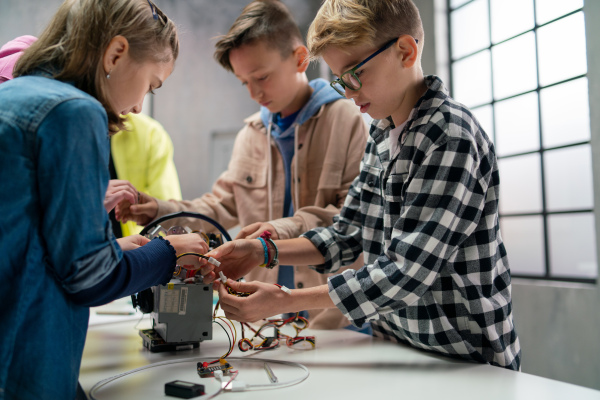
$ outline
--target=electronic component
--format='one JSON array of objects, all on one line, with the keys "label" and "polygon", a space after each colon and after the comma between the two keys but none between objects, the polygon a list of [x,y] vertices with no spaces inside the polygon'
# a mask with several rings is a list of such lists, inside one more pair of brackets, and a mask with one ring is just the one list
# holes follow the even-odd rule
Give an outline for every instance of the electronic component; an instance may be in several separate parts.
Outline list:
[{"label": "electronic component", "polygon": [[288,294],[291,294],[291,290],[285,286],[279,285],[280,284],[275,284],[275,286],[279,287],[281,290]]},{"label": "electronic component", "polygon": [[143,346],[152,352],[176,351],[185,350],[190,350],[199,347],[200,341],[176,342],[171,342],[167,343],[159,334],[158,332],[153,329],[146,329],[144,330],[140,330],[139,333],[143,340]]},{"label": "electronic component", "polygon": [[260,344],[253,347],[254,350],[268,350],[273,349],[279,347],[279,340],[275,337],[266,337]]},{"label": "electronic component", "polygon": [[267,348],[267,347],[271,347],[276,339],[275,337],[267,337],[261,345],[260,347]]},{"label": "electronic component", "polygon": [[178,280],[174,280],[166,285],[155,286],[150,291],[150,296],[152,307],[148,310],[151,314],[153,328],[151,333],[146,330],[140,331],[144,346],[154,352],[180,350],[198,348],[199,342],[212,339],[212,286],[199,283],[187,284]]},{"label": "electronic component", "polygon": [[184,381],[176,380],[165,384],[165,395],[170,396],[187,399],[203,395],[205,394],[204,389],[204,385]]},{"label": "electronic component", "polygon": [[230,371],[232,368],[231,364],[227,363],[227,362],[216,365],[209,366],[206,362],[203,363],[198,361],[197,366],[197,370],[198,374],[201,378],[214,377],[214,373],[217,371],[222,371],[224,375],[230,375]]},{"label": "electronic component", "polygon": [[[173,280],[166,285],[155,286],[131,297],[135,308],[139,306],[142,312],[151,313],[153,329],[140,331],[144,346],[151,351],[171,351],[198,348],[200,342],[212,339],[213,321],[213,294],[212,285],[204,285],[201,276],[196,269],[200,267],[198,258],[203,258],[216,267],[220,265],[219,261],[203,254],[191,253],[177,254],[177,266]],[[161,236],[184,234],[199,234],[212,250],[232,239],[228,232],[216,221],[199,213],[182,211],[161,217],[151,222],[143,228],[140,234],[150,239]],[[175,224],[175,220],[186,221],[181,218],[202,220],[214,226],[221,233],[206,233],[199,231],[194,231],[187,227]]]},{"label": "electronic component", "polygon": [[208,260],[209,263],[217,267],[220,267],[221,263],[219,261],[212,257],[209,257]]}]

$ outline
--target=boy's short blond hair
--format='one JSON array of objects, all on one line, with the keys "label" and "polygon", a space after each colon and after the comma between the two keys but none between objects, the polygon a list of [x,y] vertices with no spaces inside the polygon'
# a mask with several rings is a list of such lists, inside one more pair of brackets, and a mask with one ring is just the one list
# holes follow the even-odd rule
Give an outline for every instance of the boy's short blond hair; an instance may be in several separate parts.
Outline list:
[{"label": "boy's short blond hair", "polygon": [[307,42],[311,59],[317,59],[330,46],[341,48],[369,44],[376,46],[403,35],[409,35],[418,40],[419,48],[422,48],[424,37],[423,27],[419,12],[412,0],[324,0],[324,1],[308,31]]},{"label": "boy's short blond hair", "polygon": [[215,48],[214,58],[228,71],[233,72],[229,57],[231,50],[259,41],[263,41],[270,47],[278,50],[283,58],[290,56],[296,48],[304,43],[300,30],[292,15],[285,5],[280,0],[255,0],[246,6],[235,21],[226,35],[220,36]]}]

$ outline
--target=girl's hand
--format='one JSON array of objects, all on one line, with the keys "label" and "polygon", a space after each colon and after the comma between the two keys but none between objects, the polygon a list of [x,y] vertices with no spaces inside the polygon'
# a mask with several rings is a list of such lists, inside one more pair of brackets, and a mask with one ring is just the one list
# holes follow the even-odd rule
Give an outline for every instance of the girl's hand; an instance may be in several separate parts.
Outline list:
[{"label": "girl's hand", "polygon": [[[208,245],[201,236],[195,233],[188,234],[174,235],[166,236],[164,239],[168,240],[170,244],[174,247],[177,255],[180,255],[184,253],[198,253],[204,255],[209,249]],[[196,269],[203,265],[199,261],[195,261],[199,258],[191,255],[185,257],[194,257],[194,262],[185,266],[189,269]]]},{"label": "girl's hand", "polygon": [[122,238],[117,239],[117,241],[122,250],[125,251],[132,250],[140,247],[146,244],[150,241],[149,239],[140,235],[133,235]]}]

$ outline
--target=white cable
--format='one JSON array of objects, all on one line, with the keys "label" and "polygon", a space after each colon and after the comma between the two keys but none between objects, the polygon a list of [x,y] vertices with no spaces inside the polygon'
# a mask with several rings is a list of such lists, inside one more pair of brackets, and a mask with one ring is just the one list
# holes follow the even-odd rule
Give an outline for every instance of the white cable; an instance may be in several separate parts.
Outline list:
[{"label": "white cable", "polygon": [[[269,384],[257,385],[247,385],[240,381],[238,385],[238,391],[245,390],[250,390],[273,389],[296,385],[302,382],[308,378],[310,373],[307,367],[299,363],[289,361],[240,357],[227,357],[227,360],[234,360],[278,364],[297,367],[303,370],[305,374],[299,378],[288,381]],[[211,360],[221,358],[219,357],[209,357],[195,358],[196,357],[160,362],[151,364],[141,367],[107,378],[96,383],[89,392],[90,400],[98,400],[94,395],[96,391],[107,384],[125,376],[129,375],[152,368],[168,365],[189,362],[196,362],[207,359]],[[220,389],[206,398],[207,400],[221,393],[222,388],[218,388]],[[234,376],[231,380],[236,379]]]},{"label": "white cable", "polygon": [[248,389],[248,385],[244,382],[240,381],[235,381],[231,383],[231,389],[229,389],[233,392],[237,392],[244,391]]}]

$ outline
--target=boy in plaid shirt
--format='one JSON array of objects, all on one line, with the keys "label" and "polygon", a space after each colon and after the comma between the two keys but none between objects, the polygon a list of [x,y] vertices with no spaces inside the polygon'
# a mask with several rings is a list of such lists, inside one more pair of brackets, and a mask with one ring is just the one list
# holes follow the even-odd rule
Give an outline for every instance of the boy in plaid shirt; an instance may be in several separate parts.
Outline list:
[{"label": "boy in plaid shirt", "polygon": [[[365,265],[359,271],[349,270],[330,278],[326,286],[283,292],[274,286],[258,282],[245,283],[228,280],[227,284],[236,291],[254,293],[246,298],[231,296],[223,286],[219,287],[221,305],[227,316],[240,321],[252,321],[279,313],[315,308],[338,307],[356,327],[371,321],[374,335],[444,355],[519,370],[521,355],[519,341],[513,324],[510,271],[498,223],[499,174],[493,145],[471,112],[464,106],[451,98],[439,77],[423,75],[420,63],[424,35],[418,10],[411,0],[325,0],[309,30],[308,43],[312,58],[322,56],[338,79],[331,84],[374,118],[359,175],[352,184],[343,208],[331,227],[313,229],[300,238],[276,242],[280,263],[311,266],[320,272],[333,272],[351,263],[364,251]],[[257,265],[264,263],[264,246],[260,240],[231,241],[210,254],[222,262],[222,270],[227,277],[237,279]],[[267,241],[268,262],[274,265],[275,246]],[[202,271],[208,281],[217,276],[208,264]]]}]

